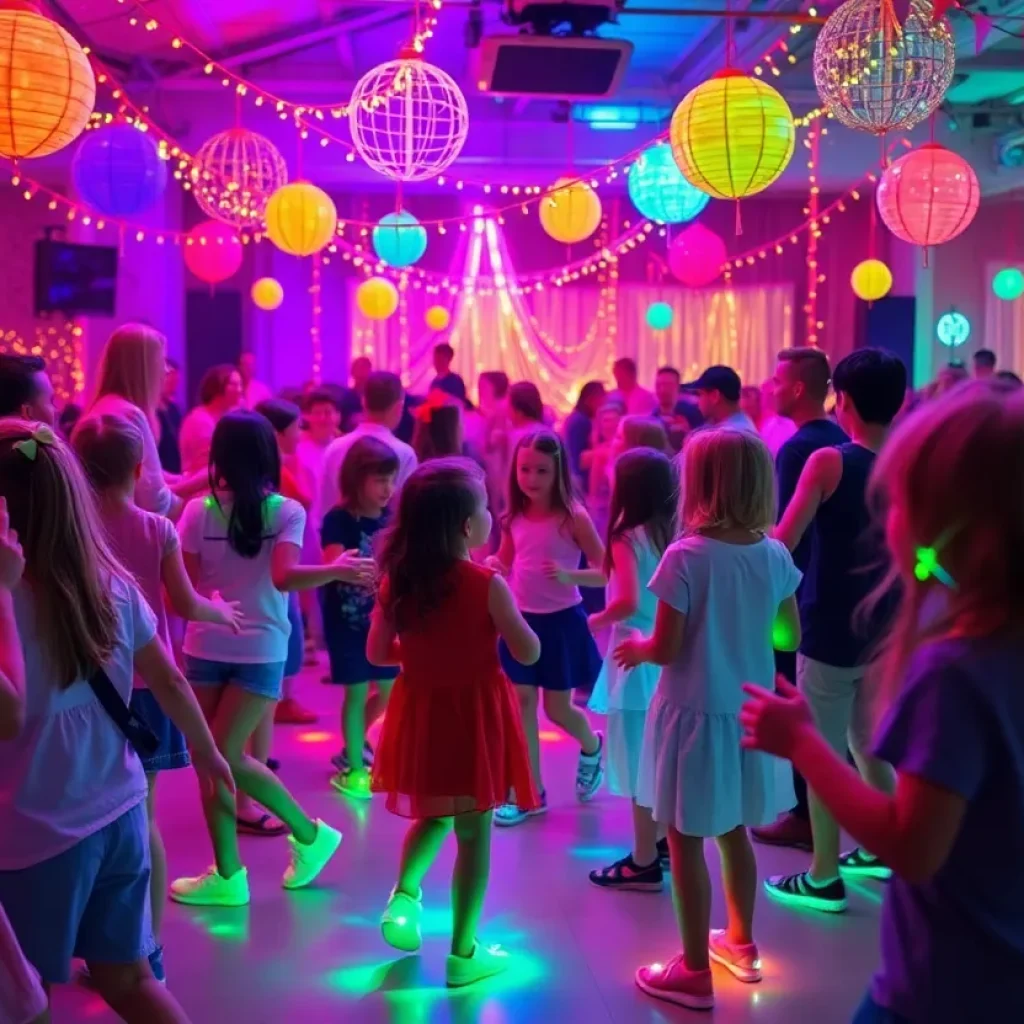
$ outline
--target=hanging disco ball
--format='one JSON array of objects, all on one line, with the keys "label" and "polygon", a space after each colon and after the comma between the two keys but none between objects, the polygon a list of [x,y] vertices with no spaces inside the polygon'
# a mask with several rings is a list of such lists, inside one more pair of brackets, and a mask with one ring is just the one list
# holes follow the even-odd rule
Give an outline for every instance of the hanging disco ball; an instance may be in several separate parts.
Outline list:
[{"label": "hanging disco ball", "polygon": [[953,78],[955,63],[954,36],[947,18],[934,19],[933,4],[927,0],[911,0],[907,18],[901,27],[891,5],[877,0],[846,0],[827,20],[815,43],[814,76],[818,93],[827,111],[845,126],[879,135],[911,128],[929,116],[939,106]]},{"label": "hanging disco ball", "polygon": [[206,141],[195,156],[191,172],[193,193],[200,208],[210,217],[240,228],[262,229],[268,199],[288,180],[287,165],[277,148],[265,137],[249,130],[237,127],[216,134]]},{"label": "hanging disco ball", "polygon": [[355,149],[372,169],[389,178],[401,181],[424,181],[436,177],[454,161],[462,150],[468,131],[468,107],[460,88],[447,73],[419,58],[403,58],[382,64],[372,69],[356,84],[349,106],[349,124]]},{"label": "hanging disco ball", "polygon": [[167,166],[151,136],[129,124],[113,123],[83,134],[72,164],[72,174],[78,196],[93,210],[111,217],[133,217],[152,207],[163,194],[167,181]]},{"label": "hanging disco ball", "polygon": [[627,178],[629,196],[639,212],[648,219],[664,224],[674,224],[688,222],[698,215],[709,202],[710,196],[691,185],[683,175],[673,157],[671,146],[666,142],[658,142],[644,151],[629,170]]}]

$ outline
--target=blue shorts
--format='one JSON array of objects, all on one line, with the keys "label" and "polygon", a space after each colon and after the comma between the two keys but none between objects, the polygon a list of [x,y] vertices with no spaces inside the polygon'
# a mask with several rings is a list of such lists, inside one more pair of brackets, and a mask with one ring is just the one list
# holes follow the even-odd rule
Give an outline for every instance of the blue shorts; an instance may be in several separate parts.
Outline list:
[{"label": "blue shorts", "polygon": [[602,660],[590,631],[582,603],[553,613],[523,613],[524,618],[540,639],[541,651],[539,660],[532,666],[523,666],[513,658],[503,640],[499,642],[499,653],[503,669],[511,681],[518,685],[527,685],[554,691],[567,691],[575,688],[591,690],[601,670]]},{"label": "blue shorts", "polygon": [[130,703],[131,709],[143,719],[159,740],[159,747],[152,756],[141,758],[144,769],[147,774],[189,766],[191,762],[184,736],[163,711],[156,699],[148,689],[133,689]]},{"label": "blue shorts", "polygon": [[27,960],[36,968],[45,984],[61,984],[69,981],[72,956],[102,964],[130,964],[146,957],[155,949],[150,920],[150,857],[145,802],[141,802],[114,821],[53,858],[17,871],[0,871],[0,899]]},{"label": "blue shorts", "polygon": [[281,698],[285,662],[267,663],[240,663],[216,661],[196,657],[186,654],[184,658],[186,678],[193,687],[234,685],[252,694],[277,701]]},{"label": "blue shorts", "polygon": [[304,658],[304,633],[302,617],[300,609],[298,593],[294,592],[289,594],[288,609],[288,618],[290,627],[287,655],[283,674],[286,679],[295,675],[301,670]]}]

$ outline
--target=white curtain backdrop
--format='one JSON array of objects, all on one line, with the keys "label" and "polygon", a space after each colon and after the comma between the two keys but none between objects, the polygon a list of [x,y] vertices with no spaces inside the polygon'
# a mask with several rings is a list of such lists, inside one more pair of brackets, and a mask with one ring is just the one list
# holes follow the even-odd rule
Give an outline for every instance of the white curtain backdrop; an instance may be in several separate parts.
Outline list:
[{"label": "white curtain backdrop", "polygon": [[[988,287],[986,297],[983,345],[996,353],[998,369],[1010,369],[1020,374],[1024,371],[1024,295],[1010,302],[999,299]],[[999,270],[1009,265],[1004,262],[989,262],[985,269],[985,281],[990,281]],[[1024,272],[1024,264],[1017,264],[1017,268]]]}]

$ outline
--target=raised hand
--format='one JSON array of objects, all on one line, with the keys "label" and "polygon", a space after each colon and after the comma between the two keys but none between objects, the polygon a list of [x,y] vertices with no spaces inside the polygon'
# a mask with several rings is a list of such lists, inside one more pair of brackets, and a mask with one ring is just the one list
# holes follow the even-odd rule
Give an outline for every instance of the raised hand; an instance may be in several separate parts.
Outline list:
[{"label": "raised hand", "polygon": [[741,743],[744,748],[760,750],[781,757],[790,758],[800,736],[806,729],[814,729],[813,718],[808,704],[797,688],[780,677],[776,678],[776,693],[751,684],[744,684],[743,689],[750,699],[746,701],[740,712],[739,719],[744,731]]},{"label": "raised hand", "polygon": [[243,619],[240,601],[228,601],[222,598],[220,592],[214,590],[209,600],[219,617],[219,624],[229,627],[236,633],[240,632]]},{"label": "raised hand", "polygon": [[336,572],[336,578],[340,581],[360,586],[371,587],[376,583],[377,569],[373,559],[361,557],[355,550],[343,552],[332,564]]}]

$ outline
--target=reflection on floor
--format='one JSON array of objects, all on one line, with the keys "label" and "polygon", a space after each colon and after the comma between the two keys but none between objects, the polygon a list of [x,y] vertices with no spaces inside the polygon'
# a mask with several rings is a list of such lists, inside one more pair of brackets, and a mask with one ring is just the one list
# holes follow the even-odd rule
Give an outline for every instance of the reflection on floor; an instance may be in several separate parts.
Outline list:
[{"label": "reflection on floor", "polygon": [[[341,691],[317,683],[320,672],[307,671],[298,692],[324,716],[314,728],[277,727],[275,741],[282,777],[308,810],[344,830],[346,841],[316,888],[289,894],[279,887],[286,856],[285,839],[242,838],[253,898],[248,908],[220,910],[169,907],[163,930],[169,983],[196,1024],[341,1024],[643,1024],[700,1019],[700,1015],[652,1001],[633,986],[636,965],[666,959],[679,949],[670,894],[613,893],[591,886],[586,872],[625,853],[630,827],[627,803],[601,793],[589,806],[577,806],[572,793],[576,753],[558,731],[542,733],[551,813],[494,836],[492,875],[482,939],[502,944],[516,955],[516,967],[505,976],[452,995],[444,988],[444,962],[449,937],[448,884],[454,847],[447,848],[427,881],[423,952],[414,957],[396,955],[380,938],[377,922],[393,880],[403,822],[389,815],[378,801],[358,805],[328,787],[329,758],[339,747],[337,717]],[[784,909],[759,896],[757,926],[765,976],[762,984],[747,987],[716,967],[716,1022],[844,1024],[850,1020],[876,962],[880,884],[853,883],[848,913],[834,917]],[[201,871],[212,860],[191,772],[172,772],[163,779],[158,806],[173,876]],[[55,1020],[108,1024],[116,1020],[93,994],[71,985],[54,993]],[[805,854],[760,848],[757,854],[761,873],[799,870],[807,864]],[[725,911],[716,892],[715,920]],[[713,874],[716,854],[708,845]]]}]

